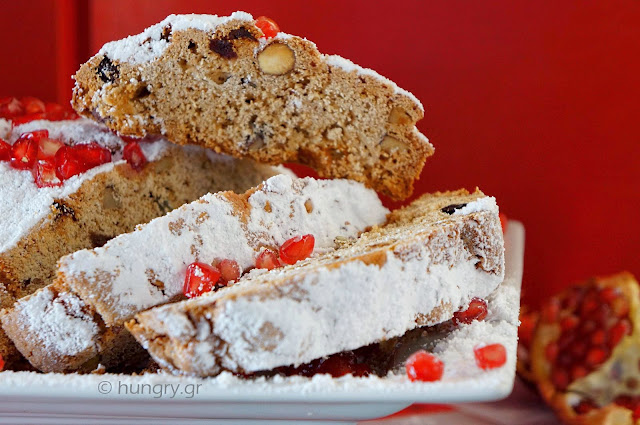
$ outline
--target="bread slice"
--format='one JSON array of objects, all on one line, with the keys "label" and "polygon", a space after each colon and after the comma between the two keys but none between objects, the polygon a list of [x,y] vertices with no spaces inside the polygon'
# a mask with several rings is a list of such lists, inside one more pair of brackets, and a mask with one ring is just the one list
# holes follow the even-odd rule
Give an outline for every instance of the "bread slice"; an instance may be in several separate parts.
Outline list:
[{"label": "bread slice", "polygon": [[[137,224],[147,222],[183,204],[194,200],[210,191],[231,190],[243,191],[284,170],[282,169],[213,154],[207,150],[194,147],[178,147],[162,139],[145,141],[140,143],[149,163],[140,171],[133,170],[126,161],[122,160],[123,140],[104,127],[84,118],[76,121],[36,121],[15,128],[6,135],[9,142],[14,142],[22,132],[44,129],[49,131],[49,136],[72,145],[94,142],[111,150],[113,161],[66,180],[62,187],[37,187],[30,171],[12,169],[8,162],[0,161],[0,271],[0,308],[9,307],[17,300],[50,283],[55,275],[56,261],[62,256],[77,250],[99,246],[119,234],[133,230]],[[0,353],[9,368],[18,354],[0,330]]]},{"label": "bread slice", "polygon": [[246,157],[267,163],[298,162],[315,168],[321,177],[346,178],[366,183],[370,187],[393,198],[403,199],[409,196],[427,157],[433,153],[433,147],[414,125],[424,116],[423,107],[413,95],[371,70],[362,68],[343,58],[320,53],[315,44],[303,38],[282,33],[268,40],[249,13],[237,12],[227,17],[200,15],[172,15],[140,34],[107,44],[77,72],[72,105],[81,114],[104,122],[109,127],[125,135],[163,134],[171,141],[181,144],[200,144],[237,157]]},{"label": "bread slice", "polygon": [[59,260],[57,279],[53,285],[19,301],[13,308],[5,310],[0,319],[6,332],[33,366],[43,371],[85,371],[96,365],[114,359],[113,350],[126,350],[127,345],[138,346],[132,339],[128,342],[120,337],[118,346],[112,342],[121,334],[124,322],[145,309],[172,301],[183,299],[183,284],[187,266],[196,261],[210,263],[223,259],[234,259],[243,271],[253,267],[257,256],[263,248],[276,248],[295,235],[314,234],[317,252],[332,248],[336,237],[347,238],[356,236],[367,228],[385,222],[387,211],[375,193],[357,182],[342,180],[293,179],[285,175],[280,175],[241,195],[231,192],[210,194],[137,228],[134,232],[116,237],[100,248],[78,251]]},{"label": "bread slice", "polygon": [[213,294],[152,309],[137,315],[125,325],[161,366],[173,372],[201,376],[212,376],[226,370],[236,373],[249,373],[268,370],[282,366],[297,365],[331,354],[353,349],[404,334],[408,330],[445,321],[474,297],[486,297],[502,282],[504,273],[504,243],[495,199],[483,195],[479,190],[471,194],[462,191],[424,195],[408,207],[391,214],[387,225],[372,230],[340,249],[286,268],[256,275]]}]

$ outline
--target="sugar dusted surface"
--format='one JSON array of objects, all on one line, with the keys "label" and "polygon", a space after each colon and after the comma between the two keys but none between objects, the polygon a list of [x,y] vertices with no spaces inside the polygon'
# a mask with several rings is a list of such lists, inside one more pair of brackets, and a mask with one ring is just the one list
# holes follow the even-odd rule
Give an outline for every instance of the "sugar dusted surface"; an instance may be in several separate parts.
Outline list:
[{"label": "sugar dusted surface", "polygon": [[498,208],[495,197],[483,197],[471,202],[463,207],[455,210],[453,214],[456,215],[465,215],[476,212],[481,211],[491,211],[498,212]]},{"label": "sugar dusted surface", "polygon": [[[32,372],[0,372],[0,394],[49,395],[54,392],[63,396],[101,400],[123,398],[132,399],[132,395],[98,394],[97,385],[106,380],[114,385],[143,384],[157,385],[178,384],[202,384],[202,390],[197,397],[198,401],[225,402],[231,400],[239,402],[249,402],[249,398],[264,397],[274,401],[277,396],[309,402],[334,399],[344,401],[348,400],[378,401],[405,400],[409,402],[442,402],[473,401],[497,393],[506,396],[512,387],[514,378],[520,289],[522,274],[523,229],[519,223],[510,221],[506,238],[506,279],[488,299],[490,313],[486,321],[465,325],[437,344],[436,348],[445,362],[445,374],[442,381],[428,383],[410,382],[403,373],[392,373],[383,378],[376,377],[358,378],[349,375],[334,379],[327,375],[316,375],[312,379],[298,376],[265,378],[245,380],[225,372],[213,378],[201,379],[162,373],[139,376],[108,374],[103,375],[43,374]],[[507,349],[507,365],[490,371],[484,371],[476,367],[474,360],[465,353],[477,344],[485,344],[502,341]],[[150,399],[154,396],[135,396],[139,399]],[[452,366],[454,358],[462,363]]]},{"label": "sugar dusted surface", "polygon": [[98,54],[103,54],[113,60],[134,63],[141,63],[153,61],[163,54],[169,43],[161,37],[164,28],[170,25],[173,31],[177,31],[191,28],[211,32],[215,31],[216,27],[232,20],[252,21],[253,17],[247,13],[238,11],[228,16],[220,17],[216,15],[199,15],[195,14],[183,15],[170,15],[162,21],[146,29],[142,33],[128,37],[124,39],[105,44]]},{"label": "sugar dusted surface", "polygon": [[[81,250],[60,260],[60,271],[65,274],[70,285],[92,305],[82,291],[74,287],[73,276],[86,276],[90,284],[106,273],[112,276],[109,287],[94,290],[90,296],[96,299],[105,300],[112,305],[111,319],[98,309],[107,322],[126,320],[139,311],[166,302],[181,293],[186,267],[194,261],[212,262],[218,259],[235,259],[243,270],[254,265],[258,249],[263,246],[279,246],[293,236],[310,233],[316,237],[316,251],[326,250],[333,247],[335,236],[353,237],[369,226],[383,223],[389,210],[384,208],[376,194],[359,183],[343,180],[293,179],[289,176],[279,175],[267,180],[263,188],[249,196],[249,213],[245,227],[227,199],[221,195],[209,194],[145,225],[139,227],[137,231],[116,237],[103,247],[92,250]],[[149,275],[164,283],[163,292],[149,282]],[[312,206],[310,213],[305,205],[308,200]]]},{"label": "sugar dusted surface", "polygon": [[[98,331],[98,325],[82,310],[84,305],[80,299],[70,293],[64,292],[56,296],[50,288],[46,288],[36,292],[28,301],[16,304],[16,315],[31,335],[37,335],[40,343],[49,349],[63,355],[72,354],[83,351],[93,345],[94,337]],[[64,332],[72,328],[74,332]]]}]

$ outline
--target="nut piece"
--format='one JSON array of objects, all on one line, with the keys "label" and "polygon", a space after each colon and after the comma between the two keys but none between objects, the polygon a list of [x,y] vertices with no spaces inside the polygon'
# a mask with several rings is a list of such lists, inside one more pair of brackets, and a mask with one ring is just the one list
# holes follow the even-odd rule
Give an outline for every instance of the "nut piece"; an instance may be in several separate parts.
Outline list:
[{"label": "nut piece", "polygon": [[386,153],[390,153],[398,151],[401,151],[401,153],[408,151],[408,146],[404,143],[392,137],[387,135],[381,140],[380,146],[381,150]]},{"label": "nut piece", "polygon": [[411,118],[408,113],[401,108],[395,106],[391,111],[388,120],[388,122],[392,124],[403,125],[407,125],[411,123]]},{"label": "nut piece", "polygon": [[295,55],[292,49],[285,44],[281,43],[272,43],[258,54],[258,65],[263,72],[270,75],[282,75],[288,73],[294,68],[295,62]]}]

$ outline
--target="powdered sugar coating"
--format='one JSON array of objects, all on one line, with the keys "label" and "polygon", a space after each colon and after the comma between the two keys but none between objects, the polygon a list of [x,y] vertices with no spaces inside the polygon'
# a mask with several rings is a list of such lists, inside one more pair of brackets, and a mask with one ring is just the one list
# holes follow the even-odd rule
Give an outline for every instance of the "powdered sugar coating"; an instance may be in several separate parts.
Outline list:
[{"label": "powdered sugar coating", "polygon": [[[138,228],[135,232],[116,237],[101,248],[80,251],[60,259],[59,269],[67,284],[87,302],[92,305],[109,325],[122,322],[141,310],[167,302],[181,293],[186,267],[194,261],[212,262],[222,259],[234,259],[243,270],[254,265],[257,254],[262,246],[277,247],[295,235],[312,234],[316,237],[316,250],[325,250],[332,247],[336,236],[353,237],[369,226],[383,223],[389,210],[384,208],[376,194],[359,183],[346,180],[315,180],[310,178],[295,180],[289,176],[279,175],[267,180],[264,186],[250,196],[245,217],[223,194],[209,194],[194,202],[183,206]],[[313,205],[310,211],[304,204],[308,202]]]},{"label": "powdered sugar coating", "polygon": [[195,14],[179,15],[170,15],[162,21],[146,29],[142,33],[128,37],[124,39],[105,44],[98,53],[98,55],[105,55],[113,60],[134,63],[143,63],[153,61],[163,54],[170,43],[162,35],[165,28],[170,26],[173,31],[185,30],[190,28],[213,32],[219,26],[234,20],[253,21],[253,17],[247,13],[238,11],[228,16],[220,17],[216,15],[199,15]]},{"label": "powdered sugar coating", "polygon": [[470,202],[463,207],[455,210],[454,211],[453,215],[465,215],[481,211],[489,211],[493,212],[498,213],[498,206],[494,197],[483,197],[471,202]]},{"label": "powdered sugar coating", "polygon": [[84,303],[74,295],[67,292],[62,292],[56,296],[50,288],[44,288],[30,297],[28,302],[16,304],[16,315],[22,323],[26,332],[39,338],[39,342],[48,349],[64,355],[73,354],[91,347],[94,343],[94,337],[98,331],[98,327],[91,317],[83,311]]}]

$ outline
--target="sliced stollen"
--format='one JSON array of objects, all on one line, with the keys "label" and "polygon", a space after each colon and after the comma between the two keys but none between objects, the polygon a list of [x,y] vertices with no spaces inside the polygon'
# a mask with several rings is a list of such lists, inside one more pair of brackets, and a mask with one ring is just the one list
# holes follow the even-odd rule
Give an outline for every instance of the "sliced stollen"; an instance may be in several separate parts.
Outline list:
[{"label": "sliced stollen", "polygon": [[200,144],[237,157],[247,157],[266,163],[298,162],[315,168],[321,177],[346,178],[366,183],[370,187],[393,198],[403,199],[409,196],[427,157],[433,153],[433,147],[414,125],[425,115],[422,105],[413,95],[370,69],[366,69],[340,57],[319,53],[315,44],[303,38],[279,32],[275,37],[267,38],[250,14],[237,12],[227,17],[204,15],[172,15],[140,34],[107,44],[77,72],[72,105],[79,113],[103,122],[110,128],[127,135],[161,134],[178,144]]},{"label": "sliced stollen", "polygon": [[137,345],[122,326],[137,313],[151,307],[184,298],[183,287],[187,266],[196,261],[210,263],[223,259],[234,259],[243,271],[254,266],[256,258],[263,248],[275,248],[296,235],[313,234],[315,238],[315,252],[322,252],[334,247],[334,239],[354,237],[371,226],[382,224],[388,212],[382,205],[376,193],[357,182],[342,180],[293,179],[286,175],[278,175],[242,195],[231,192],[210,194],[137,228],[134,232],[116,237],[100,248],[78,251],[59,260],[57,280],[52,285],[16,303],[12,309],[5,310],[0,319],[6,332],[33,366],[43,371],[86,371],[100,363],[109,365],[116,361],[126,360],[126,356],[112,354],[132,351]]},{"label": "sliced stollen", "polygon": [[[0,276],[0,308],[10,307],[16,300],[50,283],[54,279],[57,260],[62,256],[81,249],[99,246],[119,234],[132,231],[135,227],[212,191],[229,190],[244,191],[281,172],[289,172],[282,168],[261,165],[249,160],[240,160],[213,153],[206,149],[195,147],[179,147],[161,138],[151,138],[138,143],[148,162],[139,170],[135,170],[122,158],[126,142],[105,127],[87,119],[70,121],[35,121],[5,130],[4,136],[9,143],[15,143],[22,133],[44,130],[48,131],[50,139],[75,147],[92,143],[108,150],[112,156],[110,161],[66,180],[59,187],[38,187],[30,170],[16,170],[6,161],[0,161]],[[18,354],[0,330],[0,354],[10,369]]]},{"label": "sliced stollen", "polygon": [[476,192],[459,191],[422,196],[408,207],[391,214],[387,224],[363,234],[356,240],[339,249],[294,265],[249,277],[233,286],[198,298],[154,308],[139,314],[125,326],[161,366],[173,372],[201,376],[213,376],[225,370],[237,373],[249,373],[305,363],[324,356],[356,348],[401,335],[413,328],[434,324],[450,319],[455,311],[475,297],[485,298],[502,282],[504,273],[504,242],[495,199]]}]

